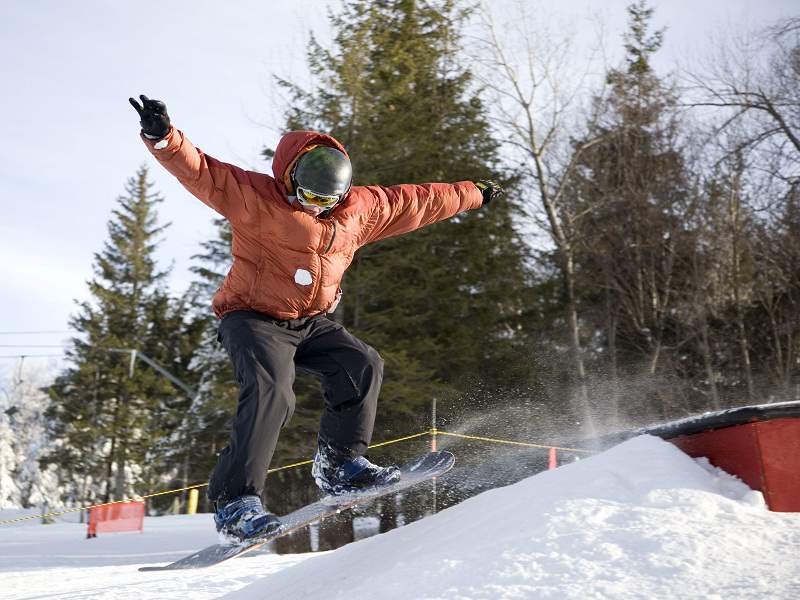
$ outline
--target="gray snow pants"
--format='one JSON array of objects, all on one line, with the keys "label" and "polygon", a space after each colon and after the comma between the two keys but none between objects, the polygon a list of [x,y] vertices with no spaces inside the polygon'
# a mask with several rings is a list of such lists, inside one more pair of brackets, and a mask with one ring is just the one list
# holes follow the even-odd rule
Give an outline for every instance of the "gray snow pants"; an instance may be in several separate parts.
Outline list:
[{"label": "gray snow pants", "polygon": [[220,453],[208,487],[208,498],[221,504],[245,494],[262,495],[266,473],[276,446],[280,430],[292,416],[295,404],[293,385],[296,368],[314,375],[321,381],[324,394],[324,405],[319,434],[320,438],[337,448],[355,455],[362,455],[370,444],[383,372],[383,361],[376,351],[346,331],[343,326],[323,316],[281,321],[255,311],[234,311],[223,316],[218,331],[218,338],[230,357],[240,389],[237,408],[228,445]]}]

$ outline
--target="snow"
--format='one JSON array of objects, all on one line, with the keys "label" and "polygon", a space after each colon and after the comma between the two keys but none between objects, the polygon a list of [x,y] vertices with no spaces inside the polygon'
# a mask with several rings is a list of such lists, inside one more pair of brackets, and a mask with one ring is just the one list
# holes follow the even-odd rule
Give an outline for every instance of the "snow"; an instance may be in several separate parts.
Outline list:
[{"label": "snow", "polygon": [[49,442],[45,415],[50,402],[48,395],[42,390],[52,382],[53,373],[42,366],[21,365],[15,376],[0,385],[0,509],[7,509],[18,506],[58,506],[60,493],[55,464],[43,468],[38,462],[47,451],[52,451],[53,443]]},{"label": "snow", "polygon": [[83,540],[84,526],[71,524],[0,526],[0,598],[183,598],[290,599],[413,598],[437,599],[604,598],[743,598],[800,599],[800,513],[769,513],[760,494],[702,460],[693,460],[659,437],[641,436],[587,459],[482,494],[442,512],[387,533],[366,538],[332,552],[300,555],[243,557],[203,571],[138,573],[138,565],[167,562],[215,540],[209,515],[146,518],[144,533],[118,534]]},{"label": "snow", "polygon": [[[216,598],[275,571],[319,555],[312,554],[279,556],[267,555],[239,559],[228,568],[183,572],[139,573],[138,567],[145,564],[165,564],[218,540],[209,514],[188,516],[146,517],[143,533],[134,532],[103,535],[86,540],[86,524],[63,522],[45,526],[33,525],[28,522],[0,527],[0,596],[3,600],[40,598],[145,599],[188,598],[199,599]],[[0,519],[11,519],[23,516],[22,511],[2,511]],[[66,515],[71,520],[77,519],[77,515]]]}]

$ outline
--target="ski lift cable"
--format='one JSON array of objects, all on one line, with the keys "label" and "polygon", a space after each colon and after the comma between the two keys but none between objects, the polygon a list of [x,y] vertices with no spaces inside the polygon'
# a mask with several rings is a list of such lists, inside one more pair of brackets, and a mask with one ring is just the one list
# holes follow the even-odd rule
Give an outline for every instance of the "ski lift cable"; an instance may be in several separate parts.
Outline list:
[{"label": "ski lift cable", "polygon": [[43,330],[41,331],[0,331],[0,335],[27,335],[50,334],[63,334],[72,333],[71,331],[67,330],[60,331],[56,330]]},{"label": "ski lift cable", "polygon": [[7,348],[65,348],[70,346],[72,344],[59,344],[55,345],[53,344],[49,345],[29,344],[0,344],[0,347]]},{"label": "ski lift cable", "polygon": [[31,355],[25,354],[19,354],[15,355],[0,355],[0,359],[4,359],[37,358],[54,358],[59,357],[63,358],[64,354],[35,354]]}]

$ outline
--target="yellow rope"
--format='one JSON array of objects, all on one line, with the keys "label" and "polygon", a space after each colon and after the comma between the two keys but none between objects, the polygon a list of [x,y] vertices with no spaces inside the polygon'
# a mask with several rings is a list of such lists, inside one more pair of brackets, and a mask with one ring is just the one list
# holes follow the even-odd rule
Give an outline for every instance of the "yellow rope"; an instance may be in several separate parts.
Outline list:
[{"label": "yellow rope", "polygon": [[412,439],[426,435],[430,434],[432,432],[429,430],[415,434],[414,434],[393,440],[387,442],[383,442],[369,446],[369,448],[375,448],[395,443]]},{"label": "yellow rope", "polygon": [[[433,428],[426,431],[379,443],[369,446],[369,448],[376,448],[409,440],[428,435],[444,435],[466,439],[503,444],[546,449],[553,448],[564,451],[583,453],[593,453],[588,450],[547,445],[485,437],[454,433]],[[7,520],[0,520],[0,525],[4,525],[29,520],[44,518],[121,503],[137,500],[141,500],[207,486],[207,482],[180,488],[153,493],[133,498],[86,506],[38,515],[34,515]],[[267,470],[271,473],[311,464],[313,460],[306,460]]]},{"label": "yellow rope", "polygon": [[[413,439],[419,437],[430,434],[430,431],[425,431],[419,433],[375,444],[369,446],[369,448],[375,448]],[[283,470],[306,465],[311,464],[314,460],[307,460],[298,462],[268,470],[268,474]]]},{"label": "yellow rope", "polygon": [[268,474],[280,471],[309,464],[313,462],[312,460],[307,460],[298,462],[283,466],[274,468],[267,471]]},{"label": "yellow rope", "polygon": [[547,449],[553,448],[557,450],[582,453],[594,453],[589,450],[548,445],[538,444],[528,442],[524,442],[477,436],[453,433],[440,430],[436,430],[436,433],[440,435],[445,435],[467,439],[504,444]]},{"label": "yellow rope", "polygon": [[[209,483],[201,483],[185,487],[164,491],[149,494],[130,499],[124,499],[111,502],[79,507],[56,512],[52,512],[39,515],[34,515],[6,520],[0,520],[0,525],[10,524],[24,521],[50,517],[120,503],[129,502],[133,500],[141,500],[158,496],[177,493],[191,489],[205,487]],[[375,444],[370,446],[370,448],[375,448],[392,444],[426,435],[431,432],[428,431],[423,432]],[[300,466],[311,464],[313,460],[306,460],[268,470],[268,474]]]},{"label": "yellow rope", "polygon": [[23,521],[62,515],[69,513],[122,503],[142,500],[158,496],[180,492],[195,488],[204,487],[208,483],[203,483],[176,489],[153,493],[141,496],[87,506],[82,506],[61,511],[29,516],[8,520],[0,520],[0,525],[10,524]]},{"label": "yellow rope", "polygon": [[112,502],[83,507],[74,508],[56,512],[52,512],[39,515],[35,515],[8,520],[4,520],[0,521],[0,525],[10,524],[23,521],[61,515],[73,512],[78,512],[87,509],[131,501],[126,499],[127,500],[112,501]]}]

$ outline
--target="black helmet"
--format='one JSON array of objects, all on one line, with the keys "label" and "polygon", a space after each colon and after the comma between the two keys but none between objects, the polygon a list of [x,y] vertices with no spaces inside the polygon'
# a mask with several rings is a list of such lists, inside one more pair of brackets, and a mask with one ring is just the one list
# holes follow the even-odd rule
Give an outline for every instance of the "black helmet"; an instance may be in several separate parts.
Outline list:
[{"label": "black helmet", "polygon": [[302,155],[295,166],[292,177],[295,188],[300,187],[320,195],[331,196],[341,196],[349,190],[352,176],[352,168],[349,158],[342,152],[334,148],[323,146],[318,146]]}]

